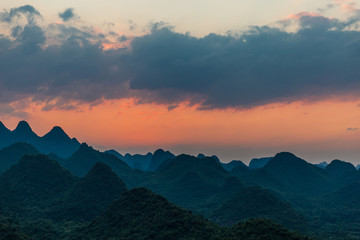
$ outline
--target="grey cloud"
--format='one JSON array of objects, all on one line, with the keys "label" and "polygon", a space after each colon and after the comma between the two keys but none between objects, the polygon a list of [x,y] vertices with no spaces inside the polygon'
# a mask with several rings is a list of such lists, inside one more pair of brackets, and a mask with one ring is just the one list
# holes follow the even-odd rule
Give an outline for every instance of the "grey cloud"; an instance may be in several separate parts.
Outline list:
[{"label": "grey cloud", "polygon": [[27,19],[28,23],[34,24],[35,23],[35,19],[36,17],[40,17],[41,15],[33,6],[29,5],[25,5],[17,8],[13,8],[8,11],[4,10],[1,14],[0,12],[0,19],[2,22],[6,22],[10,23],[16,18],[20,18],[18,17],[25,16]]},{"label": "grey cloud", "polygon": [[360,129],[358,128],[348,128],[345,130],[350,131],[358,131]]},{"label": "grey cloud", "polygon": [[73,10],[73,8],[69,8],[67,9],[63,12],[59,13],[59,17],[65,22],[70,20],[74,18],[75,18],[74,8]]},{"label": "grey cloud", "polygon": [[165,28],[155,30],[150,34],[133,40],[132,45],[132,72],[130,84],[131,88],[145,90],[154,94],[155,101],[166,102],[174,102],[189,99],[193,101],[202,101],[202,108],[247,107],[281,101],[292,101],[307,98],[322,98],[335,94],[345,94],[351,92],[357,92],[359,88],[360,33],[356,31],[346,31],[340,28],[333,30],[328,25],[339,25],[339,22],[331,22],[315,17],[307,17],[303,22],[302,28],[296,33],[288,33],[275,28],[265,27],[254,27],[239,38],[211,34],[202,38],[197,38],[184,34],[180,34]]},{"label": "grey cloud", "polygon": [[[102,43],[107,43],[106,34],[97,33],[88,27],[77,28],[62,24],[51,24],[45,29],[35,24],[23,26],[14,26],[11,37],[0,35],[0,103],[10,102],[28,98],[47,103],[43,110],[49,110],[54,108],[73,109],[80,103],[96,104],[105,99],[115,99],[134,97],[138,103],[147,103],[151,102],[169,104],[169,110],[184,100],[191,105],[199,104],[201,109],[226,108],[244,108],[277,102],[288,102],[300,100],[317,100],[336,95],[360,93],[360,32],[346,28],[357,24],[358,20],[351,19],[344,21],[317,16],[305,15],[299,18],[300,30],[293,33],[267,26],[253,27],[241,35],[226,35],[210,34],[201,38],[177,32],[161,23],[154,26],[149,34],[133,38],[118,36],[119,42],[129,38],[130,46],[117,49],[103,50]],[[46,45],[50,38],[58,44]]]}]

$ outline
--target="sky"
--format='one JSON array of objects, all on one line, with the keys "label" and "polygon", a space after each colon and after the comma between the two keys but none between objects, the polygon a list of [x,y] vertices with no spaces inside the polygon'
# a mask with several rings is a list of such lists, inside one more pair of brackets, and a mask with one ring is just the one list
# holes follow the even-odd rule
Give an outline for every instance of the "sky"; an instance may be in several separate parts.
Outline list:
[{"label": "sky", "polygon": [[13,130],[19,120],[27,120],[37,134],[43,135],[56,125],[61,126],[68,134],[101,150],[114,149],[122,153],[144,153],[161,148],[177,153],[216,155],[224,162],[239,160],[247,163],[254,157],[272,156],[281,151],[289,151],[310,162],[318,162],[339,159],[359,164],[360,160],[360,30],[360,1],[342,0],[298,1],[284,0],[265,1],[261,0],[193,1],[145,0],[123,1],[116,0],[96,1],[38,1],[2,0],[0,6],[0,121]]}]

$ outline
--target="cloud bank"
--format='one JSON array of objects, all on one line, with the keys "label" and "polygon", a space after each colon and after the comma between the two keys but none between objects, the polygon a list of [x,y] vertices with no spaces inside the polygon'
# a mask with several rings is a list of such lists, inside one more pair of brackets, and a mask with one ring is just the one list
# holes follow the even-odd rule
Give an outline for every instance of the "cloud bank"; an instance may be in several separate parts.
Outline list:
[{"label": "cloud bank", "polygon": [[[177,32],[171,27],[155,24],[146,35],[135,37],[118,36],[118,48],[103,48],[109,42],[107,34],[97,32],[90,27],[77,27],[66,24],[51,24],[42,28],[36,21],[42,16],[34,7],[27,5],[0,13],[0,20],[5,28],[10,30],[10,34],[0,34],[0,104],[10,103],[28,98],[47,103],[45,110],[57,108],[71,109],[74,102],[94,104],[104,99],[136,98],[139,103],[157,103],[166,104],[171,108],[184,101],[199,105],[201,109],[228,108],[245,108],[277,102],[288,102],[302,100],[319,100],[334,96],[351,95],[356,96],[360,89],[360,35],[359,28],[360,12],[354,8],[350,17],[346,20],[325,17],[317,14],[302,13],[282,21],[278,27],[254,26],[241,34],[231,34],[225,35],[211,34],[200,38]],[[72,8],[58,15],[65,21],[74,17]],[[290,32],[283,29],[290,24],[289,20],[298,23],[298,30]]]}]

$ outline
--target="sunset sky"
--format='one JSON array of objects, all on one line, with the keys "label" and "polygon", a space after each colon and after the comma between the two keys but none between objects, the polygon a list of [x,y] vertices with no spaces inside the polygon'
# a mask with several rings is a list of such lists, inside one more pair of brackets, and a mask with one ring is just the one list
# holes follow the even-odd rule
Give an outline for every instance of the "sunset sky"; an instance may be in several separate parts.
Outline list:
[{"label": "sunset sky", "polygon": [[289,151],[311,162],[330,161],[337,158],[356,164],[360,162],[360,1],[332,0],[278,0],[270,1],[208,0],[184,1],[152,0],[57,1],[39,0],[33,1],[1,0],[0,23],[0,121],[13,130],[19,120],[27,120],[37,134],[43,135],[56,125],[60,126],[71,136],[100,150],[115,149],[122,153],[144,153],[161,148],[177,153],[216,155],[224,162],[237,159],[247,163],[254,157],[272,156],[281,151]]}]

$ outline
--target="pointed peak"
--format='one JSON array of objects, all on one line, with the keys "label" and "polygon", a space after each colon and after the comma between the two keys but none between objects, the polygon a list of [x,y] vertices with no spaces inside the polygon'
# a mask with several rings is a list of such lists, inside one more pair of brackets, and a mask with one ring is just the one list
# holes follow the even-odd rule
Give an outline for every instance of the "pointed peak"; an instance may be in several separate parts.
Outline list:
[{"label": "pointed peak", "polygon": [[61,127],[57,126],[54,126],[46,135],[42,136],[47,139],[60,140],[70,140],[70,138]]},{"label": "pointed peak", "polygon": [[32,130],[30,126],[27,122],[23,120],[24,121],[20,121],[14,131],[31,131],[32,133]]},{"label": "pointed peak", "polygon": [[57,134],[61,133],[62,134],[66,134],[64,130],[62,128],[58,126],[54,126],[51,130],[50,132],[57,133]]}]

